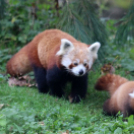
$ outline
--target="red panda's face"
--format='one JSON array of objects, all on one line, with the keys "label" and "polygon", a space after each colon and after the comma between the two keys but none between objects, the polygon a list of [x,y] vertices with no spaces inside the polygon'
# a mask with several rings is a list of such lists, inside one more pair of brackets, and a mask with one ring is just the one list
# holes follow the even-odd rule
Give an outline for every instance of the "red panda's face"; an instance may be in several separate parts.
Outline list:
[{"label": "red panda's face", "polygon": [[70,41],[66,39],[62,39],[61,41],[61,45],[60,49],[57,53],[57,55],[62,55],[61,64],[63,66],[67,69],[67,71],[76,76],[82,76],[88,72],[91,68],[94,61],[97,57],[97,53],[100,46],[100,43],[95,43],[88,47],[88,46],[81,44],[83,43],[78,42],[78,44],[74,44],[70,42]]},{"label": "red panda's face", "polygon": [[87,49],[83,50],[77,49],[76,48],[74,49],[67,54],[63,55],[61,62],[61,63],[65,68],[66,66],[67,71],[77,76],[81,76],[88,72],[91,68],[93,63],[93,58],[90,58],[88,54],[88,50]]}]

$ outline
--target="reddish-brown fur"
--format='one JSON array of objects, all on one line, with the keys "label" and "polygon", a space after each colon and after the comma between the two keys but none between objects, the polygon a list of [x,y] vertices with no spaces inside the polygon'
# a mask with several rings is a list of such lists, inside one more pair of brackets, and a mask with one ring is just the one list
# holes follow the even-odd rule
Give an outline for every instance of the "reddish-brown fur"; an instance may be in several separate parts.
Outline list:
[{"label": "reddish-brown fur", "polygon": [[[65,38],[72,42],[76,49],[84,49],[88,47],[89,46],[85,44],[78,41],[70,35],[66,33],[56,29],[50,29],[52,30],[47,30],[37,35],[30,43],[25,46],[9,60],[6,67],[7,69],[7,73],[8,73],[12,76],[16,76],[23,75],[32,70],[32,67],[30,66],[34,65],[48,69],[52,68],[55,64],[59,67],[61,66],[60,63],[61,58],[60,56],[56,56],[57,51],[60,49],[61,41],[61,39]],[[86,55],[82,53],[81,57],[80,57],[77,55],[80,60],[84,56]]]},{"label": "reddish-brown fur", "polygon": [[134,114],[134,99],[129,96],[129,93],[133,93],[134,89],[134,81],[129,81],[126,79],[118,75],[112,74],[108,74],[99,78],[95,86],[96,89],[99,90],[105,90],[109,92],[110,94],[110,98],[104,102],[103,108],[104,112],[105,112],[110,115],[115,115],[120,111],[125,116],[127,116],[131,114]]},{"label": "reddish-brown fur", "polygon": [[31,71],[32,70],[31,63],[35,63],[39,66],[41,66],[41,65],[38,59],[37,52],[37,47],[38,43],[44,35],[44,32],[43,32],[39,34],[32,40],[32,41],[25,46],[17,53],[8,61],[6,66],[7,70],[7,73],[11,75],[12,76],[18,76],[23,75]]},{"label": "reddish-brown fur", "polygon": [[32,69],[30,62],[28,58],[28,52],[27,50],[28,46],[24,46],[21,50],[12,57],[8,62],[6,66],[7,70],[7,73],[11,75],[12,76],[19,76],[31,71]]}]

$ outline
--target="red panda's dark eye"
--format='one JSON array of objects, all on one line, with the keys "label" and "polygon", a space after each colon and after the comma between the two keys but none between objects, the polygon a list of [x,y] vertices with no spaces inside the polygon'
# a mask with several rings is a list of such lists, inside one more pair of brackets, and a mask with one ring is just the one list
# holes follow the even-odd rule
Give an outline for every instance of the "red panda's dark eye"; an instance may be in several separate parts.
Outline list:
[{"label": "red panda's dark eye", "polygon": [[87,63],[82,64],[85,66],[87,66]]},{"label": "red panda's dark eye", "polygon": [[75,66],[79,65],[77,64],[79,63],[74,63]]}]

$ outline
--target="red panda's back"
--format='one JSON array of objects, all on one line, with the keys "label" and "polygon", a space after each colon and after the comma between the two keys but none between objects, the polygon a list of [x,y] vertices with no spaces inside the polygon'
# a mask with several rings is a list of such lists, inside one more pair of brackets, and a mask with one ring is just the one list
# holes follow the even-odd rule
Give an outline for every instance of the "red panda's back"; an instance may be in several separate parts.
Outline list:
[{"label": "red panda's back", "polygon": [[[125,106],[130,104],[131,106],[130,101],[132,104],[134,110],[134,99],[132,97],[131,98],[129,94],[134,92],[134,81],[129,81],[125,83],[120,86],[115,94],[116,94],[117,98],[117,105],[118,105],[120,109],[125,109]],[[131,101],[129,100],[133,100],[133,102]]]},{"label": "red panda's back", "polygon": [[134,89],[134,81],[129,81],[125,83],[120,86],[114,93],[111,97],[110,101],[111,111],[113,108],[115,112],[116,110],[116,113],[120,111],[125,115],[128,111],[129,114],[129,109],[127,108],[132,108],[134,111],[134,99],[129,96],[130,93],[133,93]]},{"label": "red panda's back", "polygon": [[41,38],[43,39],[39,42],[38,49],[38,53],[39,59],[41,63],[44,66],[42,67],[49,68],[53,67],[57,62],[57,65],[59,61],[59,57],[56,56],[56,54],[60,48],[61,43],[61,39],[67,39],[73,43],[78,42],[75,38],[68,34],[59,30],[55,29],[53,31],[53,29],[51,30],[46,30],[45,33],[44,38]]}]

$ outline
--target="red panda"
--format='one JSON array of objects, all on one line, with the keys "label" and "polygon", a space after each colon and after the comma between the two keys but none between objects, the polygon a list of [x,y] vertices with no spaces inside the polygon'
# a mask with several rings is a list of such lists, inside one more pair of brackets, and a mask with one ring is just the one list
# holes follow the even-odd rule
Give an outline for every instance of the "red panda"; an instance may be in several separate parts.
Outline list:
[{"label": "red panda", "polygon": [[112,74],[107,74],[99,78],[95,86],[95,90],[96,89],[100,91],[105,90],[109,92],[110,96],[110,98],[104,102],[103,109],[106,114],[111,115],[115,115],[120,111],[123,115],[124,117],[128,116],[132,114],[134,114],[134,81],[130,81],[125,78],[122,77],[118,75]]},{"label": "red panda", "polygon": [[52,95],[60,97],[64,94],[63,90],[65,85],[68,81],[70,81],[72,85],[71,93],[70,97],[73,98],[71,102],[79,102],[80,98],[84,98],[86,94],[87,88],[87,74],[88,72],[91,68],[93,63],[97,57],[97,53],[100,47],[100,43],[96,42],[91,45],[90,46],[86,44],[76,40],[75,38],[68,34],[57,29],[53,29],[49,30],[46,30],[43,32],[39,34],[29,43],[25,46],[9,60],[6,67],[7,69],[7,73],[8,73],[12,76],[16,76],[23,75],[27,73],[32,70],[34,71],[36,81],[38,86],[39,92],[43,93],[47,93],[50,87],[50,92]]}]

